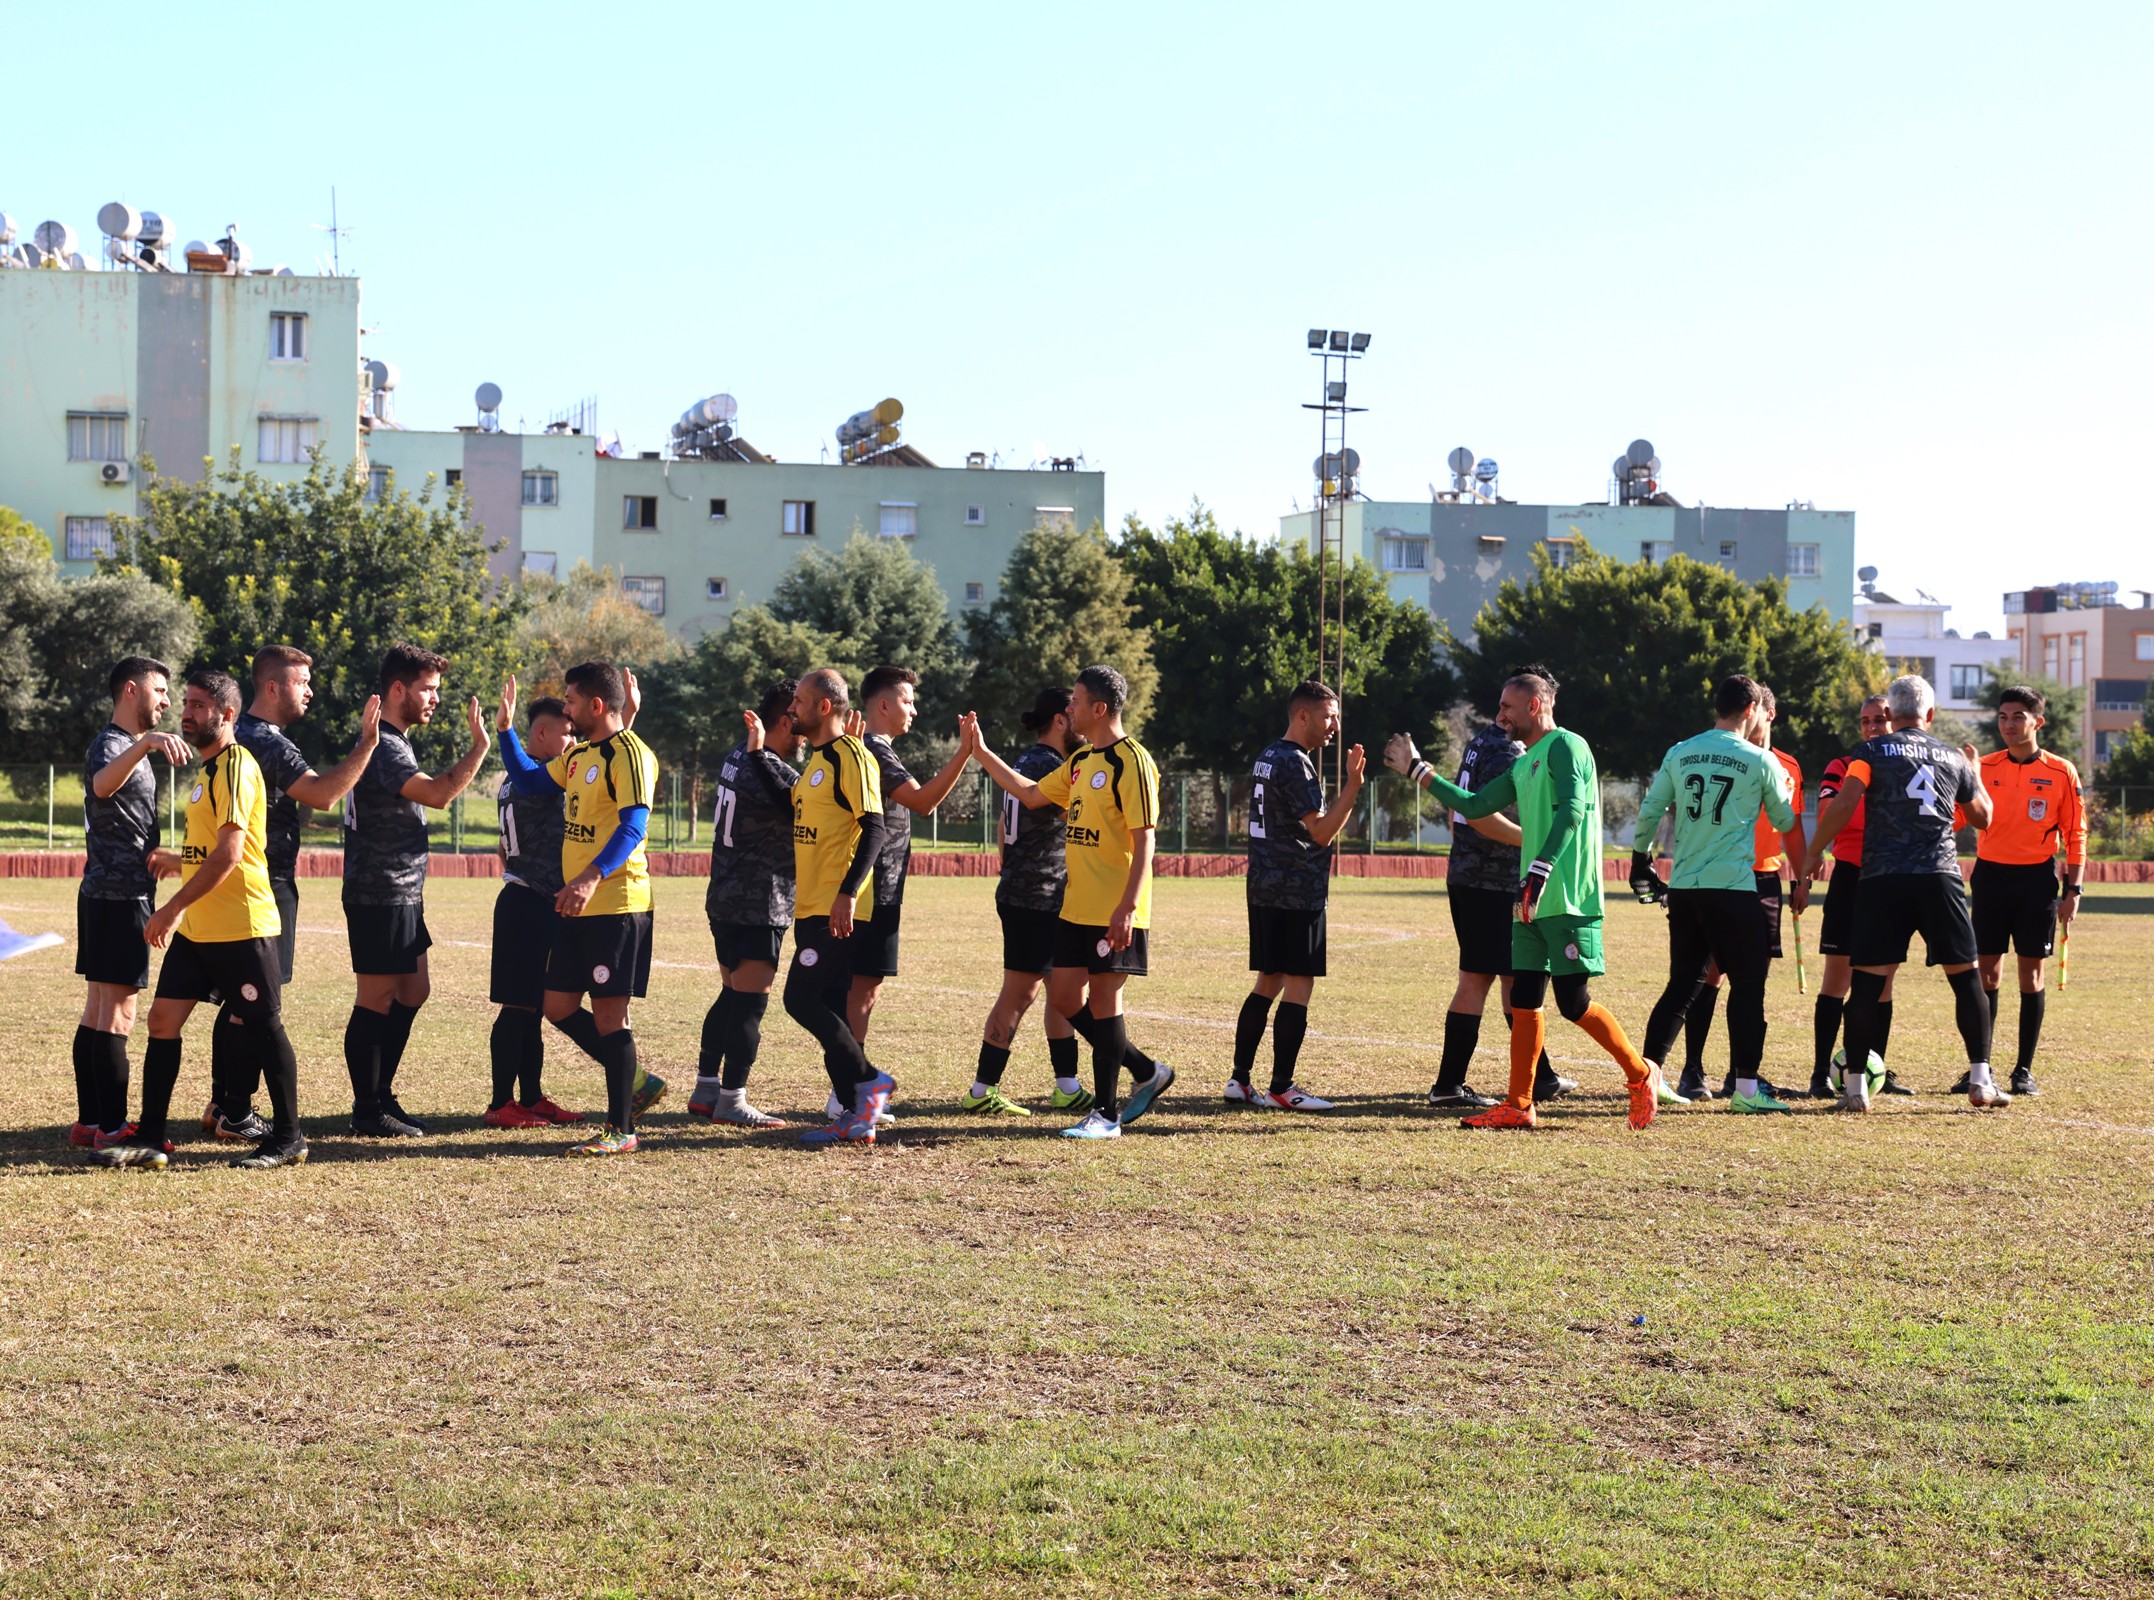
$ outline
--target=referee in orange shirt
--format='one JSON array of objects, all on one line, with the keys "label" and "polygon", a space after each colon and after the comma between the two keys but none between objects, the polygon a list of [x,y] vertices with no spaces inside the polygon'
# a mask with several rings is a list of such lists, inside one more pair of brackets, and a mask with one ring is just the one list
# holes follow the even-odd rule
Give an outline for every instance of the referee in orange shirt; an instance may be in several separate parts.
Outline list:
[{"label": "referee in orange shirt", "polygon": [[[2078,773],[2070,761],[2038,747],[2039,732],[2045,724],[2046,698],[2032,686],[2007,687],[1998,698],[1997,733],[2005,748],[1981,758],[1980,779],[1993,804],[1992,824],[1980,833],[1971,886],[1978,966],[1994,1032],[1999,1006],[2003,959],[2009,947],[2016,950],[2020,998],[2017,1057],[2010,1088],[2013,1096],[2039,1094],[2031,1071],[2046,1010],[2045,966],[2060,934],[2067,935],[2077,912],[2085,867],[2087,826]],[[2066,860],[2061,886],[2055,860],[2060,847]]]}]

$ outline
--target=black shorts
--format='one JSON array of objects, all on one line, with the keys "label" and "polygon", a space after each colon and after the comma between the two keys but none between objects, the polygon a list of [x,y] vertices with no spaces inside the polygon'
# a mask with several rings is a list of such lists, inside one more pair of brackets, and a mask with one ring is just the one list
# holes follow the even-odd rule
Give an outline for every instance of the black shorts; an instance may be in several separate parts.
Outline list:
[{"label": "black shorts", "polygon": [[166,951],[158,976],[155,998],[224,1003],[245,1022],[272,1022],[281,1016],[281,987],[275,938],[267,936],[253,939],[197,943],[175,932]]},{"label": "black shorts", "polygon": [[519,883],[503,883],[494,907],[489,998],[493,1004],[536,1010],[542,1005],[550,956],[560,919],[551,896]]},{"label": "black shorts", "polygon": [[353,973],[360,975],[408,975],[418,971],[422,957],[433,942],[424,922],[423,904],[361,905],[348,903],[344,906]]},{"label": "black shorts", "polygon": [[1896,873],[1864,876],[1860,885],[1851,962],[1858,967],[1893,966],[1907,959],[1912,936],[1919,931],[1925,942],[1928,966],[1972,964],[1978,955],[1964,887],[1957,873]]},{"label": "black shorts", "polygon": [[849,942],[849,964],[852,975],[880,978],[897,976],[902,903],[895,905],[873,907],[872,921],[856,921]]},{"label": "black shorts", "polygon": [[1452,923],[1459,950],[1458,971],[1479,975],[1506,976],[1512,972],[1512,920],[1516,895],[1506,890],[1454,886],[1446,889]]},{"label": "black shorts", "polygon": [[1702,978],[1711,964],[1732,980],[1764,982],[1772,956],[1768,926],[1759,916],[1757,894],[1739,889],[1671,888],[1667,893],[1671,979]]},{"label": "black shorts", "polygon": [[295,880],[272,878],[271,888],[280,915],[280,932],[276,940],[280,982],[287,987],[292,981],[295,961],[299,896]]},{"label": "black shorts", "polygon": [[152,910],[150,898],[99,900],[78,894],[77,941],[78,950],[75,971],[89,982],[119,985],[139,989],[148,986],[150,973],[150,949],[143,935]]},{"label": "black shorts", "polygon": [[2061,883],[2054,863],[2010,864],[1978,860],[1971,875],[1972,916],[1977,952],[1983,956],[2003,956],[2010,948],[2022,957],[2045,959],[2053,954]]},{"label": "black shorts", "polygon": [[1851,953],[1861,875],[1859,864],[1835,860],[1831,875],[1827,880],[1818,947],[1821,955],[1845,957]]},{"label": "black shorts", "polygon": [[786,986],[790,991],[795,985],[831,994],[833,1005],[843,1010],[842,994],[849,989],[852,974],[850,964],[850,940],[837,939],[831,933],[827,916],[798,919],[793,926],[794,956],[787,975]]},{"label": "black shorts", "polygon": [[1148,929],[1133,928],[1130,945],[1119,951],[1110,950],[1107,942],[1108,930],[1105,925],[1086,925],[1058,919],[1053,967],[1083,970],[1090,973],[1144,976],[1148,974]]},{"label": "black shorts", "polygon": [[1249,908],[1250,971],[1316,978],[1326,976],[1327,933],[1325,909],[1291,909],[1250,904]]},{"label": "black shorts", "polygon": [[748,962],[762,962],[775,966],[780,962],[786,929],[783,925],[764,925],[712,920],[710,924],[718,964],[730,971]]},{"label": "black shorts", "polygon": [[651,912],[644,911],[558,918],[545,970],[545,987],[548,991],[587,994],[595,997],[643,997],[647,992],[651,953]]},{"label": "black shorts", "polygon": [[1003,967],[1006,971],[1037,975],[1047,974],[1054,964],[1055,947],[1061,922],[1058,912],[997,904],[997,910],[1002,929]]},{"label": "black shorts", "polygon": [[1784,884],[1778,873],[1754,873],[1756,896],[1762,912],[1770,960],[1783,958],[1782,935],[1782,913],[1784,898]]}]

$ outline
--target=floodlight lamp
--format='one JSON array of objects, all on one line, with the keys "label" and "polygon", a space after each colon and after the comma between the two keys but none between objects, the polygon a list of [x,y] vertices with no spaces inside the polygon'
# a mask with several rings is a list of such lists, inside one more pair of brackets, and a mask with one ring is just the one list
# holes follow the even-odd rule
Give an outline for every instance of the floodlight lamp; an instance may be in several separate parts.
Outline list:
[{"label": "floodlight lamp", "polygon": [[1351,335],[1351,350],[1356,353],[1364,352],[1368,347],[1370,340],[1370,334],[1363,332],[1356,332]]},{"label": "floodlight lamp", "polygon": [[1319,328],[1310,328],[1307,335],[1307,345],[1310,350],[1319,350],[1323,349],[1329,336],[1328,330]]},{"label": "floodlight lamp", "polygon": [[1343,353],[1349,349],[1350,333],[1346,330],[1331,330],[1329,337],[1329,348],[1332,352]]},{"label": "floodlight lamp", "polygon": [[1341,403],[1346,399],[1347,386],[1344,380],[1335,380],[1327,383],[1326,388],[1327,401],[1333,403]]}]

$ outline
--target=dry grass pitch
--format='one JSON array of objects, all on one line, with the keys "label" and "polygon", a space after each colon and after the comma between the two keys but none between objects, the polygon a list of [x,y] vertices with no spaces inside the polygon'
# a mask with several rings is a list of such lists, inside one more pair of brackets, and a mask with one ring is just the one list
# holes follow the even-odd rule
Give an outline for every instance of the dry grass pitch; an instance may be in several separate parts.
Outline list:
[{"label": "dry grass pitch", "polygon": [[[90,1172],[66,1149],[68,1042],[81,1000],[68,949],[0,968],[0,1591],[12,1598],[79,1595],[2116,1595],[2153,1592],[2154,894],[2100,888],[2088,896],[2070,987],[2051,1003],[2042,1097],[1991,1116],[1935,1091],[1867,1117],[1671,1114],[1643,1137],[1622,1119],[1618,1078],[1575,1030],[1551,1024],[1586,1091],[1535,1136],[1470,1136],[1419,1104],[1433,1073],[1454,952],[1439,886],[1340,884],[1303,1077],[1341,1100],[1322,1120],[1227,1111],[1218,1092],[1244,986],[1242,885],[1171,880],[1158,886],[1157,976],[1134,987],[1132,1033],[1182,1074],[1177,1094],[1117,1144],[1075,1147],[1051,1136],[1061,1119],[977,1123],[952,1111],[998,974],[990,884],[918,881],[907,912],[906,970],[878,1011],[874,1055],[901,1080],[897,1136],[871,1152],[689,1125],[681,1110],[713,981],[699,883],[662,882],[656,994],[638,1010],[645,1061],[675,1082],[643,1154],[570,1164],[560,1136],[484,1130],[490,884],[444,882],[430,896],[436,996],[419,1021],[399,1090],[435,1135],[404,1149],[342,1138],[341,1035],[351,983],[330,883],[305,885],[298,981],[289,998],[316,1159],[272,1174],[226,1170],[220,1149],[185,1143],[166,1175]],[[1918,972],[1902,987],[1895,1068],[1931,1092],[1958,1070],[1945,985]],[[1611,908],[1612,975],[1596,991],[1639,1033],[1665,960],[1659,913]],[[774,1006],[757,1100],[810,1116],[824,1097],[806,1038]],[[1769,1073],[1800,1083],[1808,1056],[1809,1002],[1777,971]],[[74,885],[0,884],[0,913],[17,927],[71,929]],[[598,1074],[549,1043],[553,1092],[588,1108]],[[1034,1097],[1047,1080],[1034,1020],[1005,1086]],[[197,1108],[207,1082],[198,1018],[179,1101]],[[1491,1027],[1475,1077],[1500,1078],[1501,1039]]]}]

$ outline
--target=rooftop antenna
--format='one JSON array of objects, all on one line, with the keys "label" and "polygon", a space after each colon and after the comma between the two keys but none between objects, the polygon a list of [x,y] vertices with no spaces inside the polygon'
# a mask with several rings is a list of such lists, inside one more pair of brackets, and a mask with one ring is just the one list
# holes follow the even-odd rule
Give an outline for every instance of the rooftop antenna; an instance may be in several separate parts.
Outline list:
[{"label": "rooftop antenna", "polygon": [[498,385],[489,381],[479,384],[473,398],[479,414],[477,422],[482,432],[498,432],[500,427],[498,412],[504,395]]},{"label": "rooftop antenna", "polygon": [[327,233],[331,240],[331,275],[341,277],[340,240],[349,232],[338,225],[336,191],[332,185],[332,216],[330,224],[310,224],[314,229]]}]

